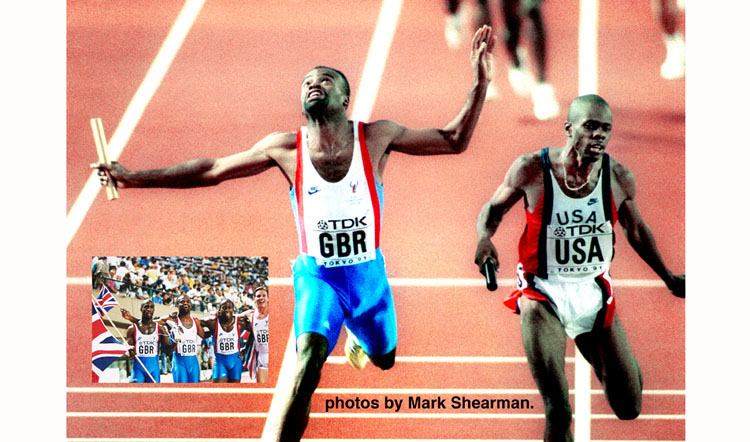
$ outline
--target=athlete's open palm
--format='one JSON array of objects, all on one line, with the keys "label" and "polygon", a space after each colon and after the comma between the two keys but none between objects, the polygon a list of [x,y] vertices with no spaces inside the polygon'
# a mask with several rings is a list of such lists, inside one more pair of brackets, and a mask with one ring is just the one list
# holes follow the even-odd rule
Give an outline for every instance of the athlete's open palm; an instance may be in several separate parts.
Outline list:
[{"label": "athlete's open palm", "polygon": [[494,71],[494,59],[493,55],[496,42],[496,38],[492,33],[492,27],[485,25],[476,31],[472,41],[471,60],[476,81],[492,80]]}]

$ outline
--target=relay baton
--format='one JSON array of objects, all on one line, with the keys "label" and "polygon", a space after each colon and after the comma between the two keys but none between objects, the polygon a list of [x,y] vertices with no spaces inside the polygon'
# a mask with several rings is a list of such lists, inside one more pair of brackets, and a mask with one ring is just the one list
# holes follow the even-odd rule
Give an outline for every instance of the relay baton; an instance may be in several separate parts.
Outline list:
[{"label": "relay baton", "polygon": [[497,290],[497,284],[496,279],[494,262],[491,258],[487,258],[484,263],[483,267],[485,278],[486,286],[488,290],[493,291]]}]

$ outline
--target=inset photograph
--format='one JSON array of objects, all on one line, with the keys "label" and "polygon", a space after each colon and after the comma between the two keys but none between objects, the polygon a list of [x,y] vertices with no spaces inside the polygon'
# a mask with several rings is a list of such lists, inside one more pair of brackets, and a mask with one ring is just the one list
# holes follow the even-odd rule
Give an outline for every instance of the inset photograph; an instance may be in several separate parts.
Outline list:
[{"label": "inset photograph", "polygon": [[168,257],[100,256],[92,258],[92,383],[261,383],[268,381],[269,322],[268,257]]}]

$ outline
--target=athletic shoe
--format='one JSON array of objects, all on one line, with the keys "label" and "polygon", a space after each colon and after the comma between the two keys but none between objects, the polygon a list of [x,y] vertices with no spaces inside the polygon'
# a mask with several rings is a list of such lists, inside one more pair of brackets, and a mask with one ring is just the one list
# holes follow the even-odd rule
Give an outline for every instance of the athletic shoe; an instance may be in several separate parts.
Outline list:
[{"label": "athletic shoe", "polygon": [[461,45],[462,41],[461,24],[461,19],[458,13],[454,14],[449,14],[446,18],[445,29],[444,33],[447,44],[450,49],[458,49]]},{"label": "athletic shoe", "polygon": [[366,365],[368,360],[367,356],[354,335],[345,327],[347,335],[345,346],[345,352],[349,365],[358,370],[362,370]]},{"label": "athletic shoe", "polygon": [[549,83],[539,83],[534,89],[532,93],[532,100],[534,107],[534,113],[537,119],[542,120],[548,120],[556,117],[559,113],[559,105],[555,97],[554,89]]},{"label": "athletic shoe", "polygon": [[661,67],[661,76],[665,79],[676,79],[684,77],[685,73],[685,44],[684,39],[681,33],[678,32],[672,35],[665,35],[664,39],[667,51],[667,55],[665,60]]},{"label": "athletic shoe", "polygon": [[526,49],[518,47],[516,51],[520,62],[519,66],[515,66],[511,63],[509,67],[508,78],[512,88],[516,94],[523,97],[527,96],[531,93],[535,83],[534,76],[528,71],[526,60]]}]

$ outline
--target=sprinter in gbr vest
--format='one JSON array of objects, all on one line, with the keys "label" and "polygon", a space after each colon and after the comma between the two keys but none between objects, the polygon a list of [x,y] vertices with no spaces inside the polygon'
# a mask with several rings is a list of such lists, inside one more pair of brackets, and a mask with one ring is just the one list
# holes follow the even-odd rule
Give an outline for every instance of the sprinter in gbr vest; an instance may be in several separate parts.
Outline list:
[{"label": "sprinter in gbr vest", "polygon": [[170,342],[168,332],[166,328],[154,320],[153,316],[155,309],[154,302],[148,299],[142,302],[140,307],[141,319],[136,319],[123,309],[123,317],[127,313],[126,319],[130,319],[133,324],[126,330],[126,340],[130,347],[128,357],[135,358],[133,362],[133,369],[129,383],[160,383],[159,354],[163,352],[168,355],[174,350],[175,344]]},{"label": "sprinter in gbr vest", "polygon": [[173,340],[176,344],[173,367],[173,383],[200,383],[200,366],[197,355],[201,340],[205,337],[204,331],[199,319],[191,315],[192,304],[188,295],[184,294],[177,298],[178,311],[172,314],[166,322]]},{"label": "sprinter in gbr vest", "polygon": [[238,317],[246,317],[251,336],[246,343],[246,348],[242,350],[246,355],[243,359],[245,362],[245,366],[250,372],[250,380],[260,383],[268,382],[269,354],[269,307],[268,292],[267,288],[262,286],[255,289],[254,294],[254,308],[239,314]]},{"label": "sprinter in gbr vest", "polygon": [[564,371],[566,336],[571,338],[592,366],[604,389],[605,396],[619,419],[634,419],[640,413],[642,390],[642,374],[615,311],[615,304],[609,270],[614,253],[614,225],[619,221],[631,246],[665,283],[674,296],[685,297],[685,276],[673,274],[663,262],[650,229],[641,216],[635,202],[635,182],[631,172],[605,153],[612,131],[612,113],[608,104],[598,95],[583,95],[571,103],[564,127],[567,141],[564,148],[548,148],[520,156],[510,167],[503,182],[480,212],[477,223],[478,243],[474,260],[483,274],[484,261],[491,260],[490,271],[497,271],[498,255],[491,239],[507,211],[523,198],[525,204],[527,225],[520,240],[517,288],[503,303],[521,316],[523,343],[532,375],[544,400],[546,421],[544,440],[572,440],[570,426],[572,417]]},{"label": "sprinter in gbr vest", "polygon": [[[470,59],[473,71],[473,83],[463,106],[444,128],[411,129],[387,119],[368,123],[349,120],[346,113],[350,102],[350,89],[344,73],[330,67],[318,66],[303,77],[299,98],[308,125],[298,131],[271,133],[248,150],[227,157],[196,159],[161,169],[130,171],[118,162],[97,165],[101,184],[106,186],[111,178],[118,187],[161,187],[186,188],[215,185],[226,180],[252,176],[273,168],[279,168],[288,181],[298,229],[301,253],[293,267],[295,298],[294,321],[298,359],[292,380],[278,389],[282,405],[269,415],[266,425],[270,430],[269,440],[299,441],[307,424],[312,394],[318,384],[324,362],[336,343],[344,322],[358,339],[351,338],[346,352],[352,365],[361,368],[367,356],[380,369],[391,369],[396,358],[396,320],[379,244],[383,173],[389,155],[394,152],[420,156],[461,153],[467,149],[482,108],[492,73],[492,56],[496,40],[490,27],[481,27],[475,34],[471,44]],[[268,81],[269,76],[255,76],[258,81]],[[438,91],[444,86],[437,84],[432,86]],[[253,194],[249,183],[248,196]]]}]

